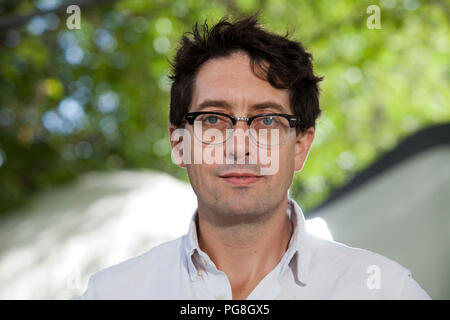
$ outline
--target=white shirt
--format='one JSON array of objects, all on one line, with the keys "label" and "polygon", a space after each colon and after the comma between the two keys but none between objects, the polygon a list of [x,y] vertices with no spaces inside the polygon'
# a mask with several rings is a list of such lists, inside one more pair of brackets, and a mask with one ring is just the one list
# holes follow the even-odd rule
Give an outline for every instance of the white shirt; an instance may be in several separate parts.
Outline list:
[{"label": "white shirt", "polygon": [[[306,231],[303,212],[294,200],[289,199],[287,213],[293,224],[294,228],[288,249],[276,267],[262,279],[246,299],[423,299],[431,299],[411,276],[411,272],[392,260],[370,251],[346,246],[336,242],[317,238]],[[158,245],[141,255],[100,271],[90,278],[86,292],[79,299],[232,299],[232,290],[226,274],[218,269],[206,253],[199,248],[196,229],[197,209],[192,217],[188,233],[174,240]]]}]

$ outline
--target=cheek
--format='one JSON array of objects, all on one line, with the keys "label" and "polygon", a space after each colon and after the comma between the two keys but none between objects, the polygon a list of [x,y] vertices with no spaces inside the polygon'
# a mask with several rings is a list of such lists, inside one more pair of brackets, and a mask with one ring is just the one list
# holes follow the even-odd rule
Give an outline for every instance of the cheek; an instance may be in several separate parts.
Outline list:
[{"label": "cheek", "polygon": [[280,178],[288,180],[292,178],[295,166],[295,157],[294,146],[290,146],[286,145],[287,148],[284,150],[280,150],[280,160],[279,158],[280,166]]},{"label": "cheek", "polygon": [[192,164],[187,166],[187,170],[190,182],[192,187],[196,193],[207,190],[211,190],[212,178],[213,180],[212,172],[207,165]]},{"label": "cheek", "polygon": [[202,180],[204,180],[204,176],[203,178],[202,175],[201,169],[199,165],[192,164],[187,166],[188,175],[190,180],[192,184],[197,184],[201,183]]},{"label": "cheek", "polygon": [[197,187],[201,181],[201,176],[198,171],[198,167],[197,165],[189,164],[191,165],[187,165],[187,171],[191,186],[192,186],[195,191],[197,188]]}]

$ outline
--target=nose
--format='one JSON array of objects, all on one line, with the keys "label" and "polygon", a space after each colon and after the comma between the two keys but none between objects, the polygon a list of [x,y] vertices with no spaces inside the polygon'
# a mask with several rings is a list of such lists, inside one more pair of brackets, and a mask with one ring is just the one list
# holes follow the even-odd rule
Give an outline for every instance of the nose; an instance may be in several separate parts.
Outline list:
[{"label": "nose", "polygon": [[250,156],[249,139],[249,126],[245,120],[238,120],[234,127],[233,136],[227,141],[225,149],[226,157],[233,161],[233,163],[246,163],[246,159]]}]

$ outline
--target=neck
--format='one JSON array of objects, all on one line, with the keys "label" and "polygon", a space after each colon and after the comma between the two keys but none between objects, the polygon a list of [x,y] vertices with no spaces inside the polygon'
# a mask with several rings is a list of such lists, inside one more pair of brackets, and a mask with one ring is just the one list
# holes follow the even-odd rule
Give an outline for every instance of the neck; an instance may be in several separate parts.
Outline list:
[{"label": "neck", "polygon": [[218,269],[226,273],[232,283],[244,283],[264,277],[268,273],[278,264],[287,249],[292,232],[292,225],[286,213],[287,205],[287,195],[274,209],[254,219],[247,219],[243,221],[235,221],[235,223],[217,223],[217,218],[213,221],[209,217],[218,215],[199,205],[198,211],[197,230],[199,245],[202,250],[207,253]]}]

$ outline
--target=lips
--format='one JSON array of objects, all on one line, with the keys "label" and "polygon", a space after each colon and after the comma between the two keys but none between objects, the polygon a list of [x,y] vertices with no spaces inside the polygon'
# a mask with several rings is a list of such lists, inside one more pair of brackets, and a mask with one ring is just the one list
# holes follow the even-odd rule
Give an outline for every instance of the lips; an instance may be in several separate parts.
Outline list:
[{"label": "lips", "polygon": [[238,185],[242,186],[246,185],[250,185],[259,181],[264,177],[260,176],[250,173],[240,172],[232,172],[224,175],[219,176],[221,180],[234,185]]}]

